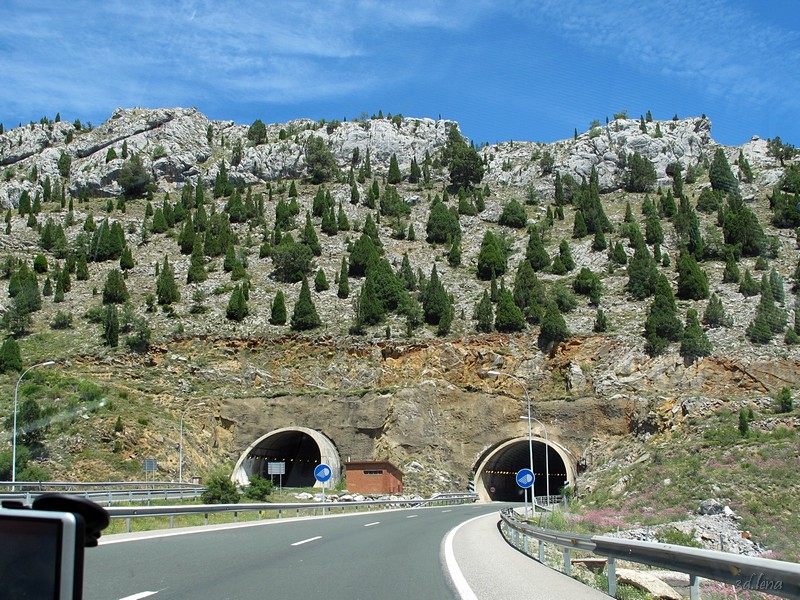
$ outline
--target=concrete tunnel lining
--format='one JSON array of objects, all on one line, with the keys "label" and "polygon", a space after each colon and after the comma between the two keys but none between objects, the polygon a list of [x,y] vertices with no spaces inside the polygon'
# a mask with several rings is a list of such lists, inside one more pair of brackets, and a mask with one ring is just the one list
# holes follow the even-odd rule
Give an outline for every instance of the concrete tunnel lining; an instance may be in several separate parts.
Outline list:
[{"label": "concrete tunnel lining", "polygon": [[[475,490],[481,501],[505,500],[512,501],[524,501],[524,490],[516,484],[515,473],[521,469],[529,466],[530,460],[528,436],[507,440],[487,449],[478,460],[475,472]],[[534,471],[537,477],[533,488],[536,496],[545,496],[547,485],[545,474],[545,449],[549,447],[547,454],[550,470],[550,495],[557,495],[566,480],[574,487],[577,475],[577,462],[569,451],[558,443],[534,435],[531,439],[534,453]]]},{"label": "concrete tunnel lining", "polygon": [[240,455],[230,479],[238,485],[245,487],[250,484],[250,477],[256,475],[267,477],[267,463],[273,461],[285,462],[286,473],[281,480],[285,487],[321,487],[314,477],[314,468],[323,462],[332,468],[332,478],[325,484],[327,489],[334,487],[342,480],[342,466],[339,454],[331,440],[319,431],[303,427],[286,427],[272,431],[257,439]]}]

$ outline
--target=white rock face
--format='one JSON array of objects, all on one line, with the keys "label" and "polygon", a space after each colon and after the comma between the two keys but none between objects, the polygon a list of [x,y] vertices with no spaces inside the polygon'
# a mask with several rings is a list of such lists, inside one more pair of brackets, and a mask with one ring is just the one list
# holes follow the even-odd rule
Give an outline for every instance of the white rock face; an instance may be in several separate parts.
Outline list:
[{"label": "white rock face", "polygon": [[[435,159],[456,122],[445,120],[402,118],[325,123],[302,119],[282,124],[266,125],[266,142],[255,146],[246,138],[250,125],[238,125],[230,121],[212,121],[194,109],[179,108],[141,109],[117,109],[109,120],[92,130],[76,130],[71,123],[34,124],[9,130],[0,136],[0,167],[4,169],[0,184],[0,204],[4,207],[16,206],[23,190],[32,195],[43,189],[45,177],[50,177],[52,187],[63,182],[74,197],[85,189],[92,195],[114,197],[122,191],[116,180],[125,162],[121,154],[125,143],[129,154],[137,154],[151,173],[159,192],[179,189],[187,183],[212,186],[223,160],[232,182],[248,184],[306,175],[305,147],[311,135],[324,139],[341,169],[347,170],[357,149],[362,163],[369,151],[373,173],[386,174],[392,154],[396,155],[401,170],[407,173],[413,159],[421,164],[427,152]],[[666,167],[678,161],[685,170],[711,156],[717,146],[710,137],[711,121],[703,117],[647,123],[647,133],[641,132],[639,120],[619,119],[570,139],[548,144],[528,142],[508,142],[487,146],[480,151],[486,165],[484,181],[490,185],[505,185],[527,188],[545,199],[552,195],[555,171],[579,181],[596,169],[602,191],[614,191],[623,185],[625,157],[637,152],[653,161],[660,186],[672,183]],[[752,186],[775,185],[783,175],[783,169],[767,154],[767,141],[755,138],[741,147],[757,176]],[[69,176],[62,182],[57,163],[63,152],[72,158]],[[554,158],[553,172],[543,175],[539,158],[547,151]],[[735,174],[740,148],[725,148]],[[108,150],[113,148],[118,158],[107,161]],[[434,180],[441,180],[447,172],[433,172]],[[235,147],[241,149],[239,162],[233,159]],[[29,177],[35,166],[39,178]],[[743,184],[743,192],[747,198],[747,184]],[[656,125],[662,134],[656,138]]]},{"label": "white rock face", "polygon": [[[712,143],[710,135],[711,123],[707,118],[691,118],[675,121],[647,122],[648,133],[641,132],[639,120],[619,119],[578,136],[576,140],[567,140],[549,144],[522,142],[508,142],[486,147],[482,152],[488,162],[486,180],[491,183],[525,187],[532,183],[541,194],[548,195],[552,193],[554,175],[542,177],[539,157],[547,150],[554,158],[554,173],[569,174],[579,182],[584,178],[588,179],[593,167],[597,170],[601,191],[611,191],[621,187],[624,171],[621,167],[623,155],[629,156],[636,152],[652,161],[656,171],[659,185],[671,185],[671,178],[666,173],[667,165],[679,162],[684,170],[697,164]],[[661,137],[655,137],[657,124],[661,132]]]}]

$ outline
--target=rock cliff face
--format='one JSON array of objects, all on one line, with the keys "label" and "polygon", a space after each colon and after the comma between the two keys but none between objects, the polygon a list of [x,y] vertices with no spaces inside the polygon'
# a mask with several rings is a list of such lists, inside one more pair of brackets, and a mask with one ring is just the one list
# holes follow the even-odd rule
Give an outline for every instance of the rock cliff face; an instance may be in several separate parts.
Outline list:
[{"label": "rock cliff face", "polygon": [[[369,152],[373,166],[379,173],[387,171],[392,153],[396,155],[401,169],[407,170],[414,157],[420,163],[427,152],[432,156],[445,145],[449,129],[458,124],[445,120],[402,118],[329,123],[302,120],[266,125],[267,142],[253,146],[247,138],[249,126],[226,121],[212,121],[194,109],[117,109],[109,120],[89,131],[76,129],[69,123],[33,124],[9,130],[0,136],[0,165],[6,172],[0,183],[0,204],[5,207],[16,206],[23,191],[42,192],[45,178],[49,177],[52,185],[62,181],[74,196],[84,189],[91,195],[116,196],[122,191],[116,179],[124,162],[122,147],[141,156],[161,192],[201,180],[210,187],[224,159],[232,181],[249,184],[305,176],[305,146],[310,135],[321,137],[332,151],[340,167],[347,168],[356,149],[362,158]],[[641,131],[638,120],[618,119],[605,126],[594,128],[572,139],[548,144],[528,142],[506,142],[482,148],[487,183],[521,188],[531,186],[544,198],[552,195],[552,175],[543,177],[538,159],[547,151],[554,159],[553,171],[580,181],[596,168],[602,191],[614,191],[622,186],[625,157],[637,152],[653,161],[660,185],[670,183],[667,166],[679,162],[685,170],[700,163],[717,144],[711,139],[711,121],[705,117],[646,123],[647,133]],[[760,167],[771,163],[766,154],[766,141],[756,139],[741,148],[753,166]],[[761,179],[754,185],[773,185],[780,176],[777,169],[759,169]],[[68,178],[60,176],[57,163],[63,151],[72,159]],[[241,158],[237,164],[231,165],[233,148],[241,145]],[[734,164],[739,148],[728,148],[729,163]],[[113,149],[117,157],[108,161],[108,150]],[[34,168],[39,172],[35,180],[28,176]]]},{"label": "rock cliff face", "polygon": [[[597,308],[582,297],[567,317],[573,337],[547,356],[536,345],[537,324],[518,335],[475,335],[475,301],[490,285],[474,277],[483,233],[499,232],[509,244],[509,270],[502,284],[512,288],[515,268],[526,252],[527,231],[501,227],[496,221],[509,198],[523,198],[529,191],[547,200],[552,194],[554,174],[542,174],[541,157],[549,153],[556,171],[580,181],[595,168],[604,191],[622,186],[624,159],[636,151],[652,160],[660,183],[668,183],[667,166],[679,161],[685,170],[710,159],[716,149],[706,117],[648,123],[642,133],[639,121],[623,119],[556,143],[509,142],[481,148],[491,193],[481,214],[460,216],[463,238],[462,265],[452,268],[444,258],[447,249],[423,242],[429,203],[411,203],[412,195],[436,194],[447,176],[444,169],[433,167],[434,186],[429,189],[403,184],[399,193],[412,207],[403,227],[413,224],[418,240],[397,239],[387,218],[380,225],[384,255],[395,270],[406,252],[415,271],[429,274],[433,263],[454,301],[454,326],[447,340],[436,339],[435,328],[421,327],[404,343],[405,318],[394,314],[363,337],[346,335],[363,279],[352,277],[350,299],[339,298],[335,288],[314,293],[314,302],[324,325],[313,338],[287,337],[288,326],[270,324],[270,305],[280,290],[289,308],[297,302],[300,285],[276,281],[272,257],[259,255],[261,224],[236,223],[238,252],[248,261],[250,315],[241,323],[231,323],[224,308],[234,284],[218,258],[206,257],[209,280],[190,285],[185,282],[191,258],[176,251],[177,230],[141,236],[146,203],[137,201],[109,216],[121,224],[136,254],[134,266],[126,274],[132,310],[152,327],[154,345],[146,356],[102,348],[97,325],[81,317],[99,302],[98,291],[116,262],[92,263],[89,280],[75,280],[63,304],[45,301],[32,343],[44,345],[57,309],[75,316],[75,329],[69,332],[70,367],[90,380],[122,382],[159,411],[173,414],[178,400],[203,402],[215,412],[206,431],[187,440],[187,453],[205,467],[234,458],[255,439],[278,427],[311,426],[329,435],[346,459],[388,458],[402,465],[414,460],[448,472],[455,486],[462,485],[487,447],[525,434],[523,396],[515,382],[484,377],[486,369],[502,370],[526,379],[540,417],[553,425],[552,438],[581,458],[595,437],[670,430],[692,409],[686,399],[767,396],[786,386],[800,386],[798,350],[778,340],[761,346],[747,343],[744,331],[755,315],[758,297],[745,298],[734,284],[722,282],[722,261],[706,262],[711,288],[723,301],[733,325],[708,330],[715,355],[686,365],[673,350],[653,359],[644,352],[643,323],[650,302],[628,297],[626,267],[611,265],[606,252],[593,250],[591,237],[572,239],[570,222],[559,221],[548,231],[547,252],[554,257],[561,239],[568,240],[577,268],[564,277],[543,270],[539,277],[550,293],[558,283],[567,288],[580,267],[602,275],[602,308],[614,329],[606,335],[591,334]],[[305,146],[311,135],[324,139],[340,168],[347,170],[357,149],[362,161],[368,153],[379,182],[394,153],[403,171],[429,153],[436,164],[453,121],[405,118],[329,123],[301,120],[266,126],[266,142],[253,146],[247,139],[248,125],[209,120],[195,109],[118,109],[108,121],[88,131],[68,123],[34,124],[0,134],[0,204],[15,207],[24,191],[32,197],[63,185],[72,196],[87,192],[91,200],[76,204],[71,224],[63,207],[46,205],[46,217],[63,223],[70,242],[81,238],[85,219],[106,210],[104,197],[118,196],[124,150],[141,157],[160,191],[173,193],[187,183],[212,185],[223,161],[232,181],[255,184],[305,176]],[[732,167],[741,149],[753,167],[756,181],[741,188],[761,223],[769,224],[766,194],[783,174],[763,140],[755,139],[739,148],[725,148]],[[123,443],[134,463],[145,450],[175,473],[168,418],[156,428],[143,425]],[[154,289],[154,266],[168,256],[184,295],[173,311],[145,309]],[[12,214],[11,235],[0,235],[0,249],[30,262],[42,249],[39,231],[27,225],[25,217]],[[321,250],[313,265],[333,280],[355,234],[352,230],[319,235]],[[779,257],[770,260],[787,283],[797,260],[795,233],[771,228]],[[350,184],[337,181],[326,186],[353,225],[375,211],[349,202]],[[628,196],[614,193],[602,197],[611,218],[619,226]],[[677,235],[668,226],[660,251],[678,257]],[[300,183],[300,211],[310,211],[316,188]],[[681,320],[689,307],[702,311],[707,301],[677,301]],[[89,437],[64,445],[76,456],[89,445]],[[541,222],[546,207],[527,207],[529,222]],[[701,215],[705,226],[720,239],[714,215]],[[208,198],[209,210],[225,211],[225,198]],[[264,222],[274,223],[274,203],[265,208]],[[201,297],[201,314],[192,313],[195,292]],[[756,258],[748,257],[741,266],[755,270]],[[633,195],[638,219],[643,195]],[[790,323],[793,307],[788,298],[785,307]],[[674,283],[674,267],[664,267]],[[114,442],[113,432],[99,437]],[[231,163],[236,148],[242,155]]]}]

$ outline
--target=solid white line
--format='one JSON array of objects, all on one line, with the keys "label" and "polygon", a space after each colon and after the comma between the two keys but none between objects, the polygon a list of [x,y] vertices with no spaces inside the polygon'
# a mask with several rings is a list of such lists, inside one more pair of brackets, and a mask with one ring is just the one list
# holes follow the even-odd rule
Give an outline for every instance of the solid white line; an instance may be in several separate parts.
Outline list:
[{"label": "solid white line", "polygon": [[119,599],[121,600],[138,600],[152,596],[158,593],[154,591],[146,591]]},{"label": "solid white line", "polygon": [[290,544],[292,545],[290,546],[297,546],[314,541],[321,539],[322,536],[316,536],[311,538],[310,538]]},{"label": "solid white line", "polygon": [[370,527],[378,524],[381,522],[374,522],[366,524],[365,523],[364,527]]},{"label": "solid white line", "polygon": [[444,546],[445,562],[454,586],[461,600],[477,600],[477,597],[471,588],[458,565],[454,555],[453,542],[455,535],[460,528],[477,519],[485,517],[487,515],[481,515],[464,522],[452,529],[447,535],[444,542]]}]

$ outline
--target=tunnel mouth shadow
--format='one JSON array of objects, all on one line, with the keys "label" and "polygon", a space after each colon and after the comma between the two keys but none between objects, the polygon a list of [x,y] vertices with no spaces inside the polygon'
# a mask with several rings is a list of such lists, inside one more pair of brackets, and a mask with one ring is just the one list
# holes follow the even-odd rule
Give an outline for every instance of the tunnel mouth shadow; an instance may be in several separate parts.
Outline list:
[{"label": "tunnel mouth shadow", "polygon": [[503,441],[487,449],[477,461],[475,471],[475,490],[482,501],[525,502],[525,490],[519,487],[516,481],[516,475],[519,470],[531,467],[531,447],[533,456],[533,471],[535,475],[533,494],[538,497],[547,495],[549,482],[549,492],[551,496],[558,494],[567,481],[570,486],[574,486],[577,472],[577,463],[571,453],[558,443],[533,436],[530,444],[527,436]]},{"label": "tunnel mouth shadow", "polygon": [[[248,486],[252,477],[272,478],[286,487],[320,487],[314,476],[314,468],[321,463],[329,465],[332,471],[331,479],[326,483],[326,487],[333,487],[342,479],[342,469],[339,454],[332,440],[317,430],[300,427],[287,427],[272,431],[257,439],[240,455],[231,477],[232,481],[242,486]],[[271,470],[281,470],[285,472],[279,476],[270,474]]]}]

